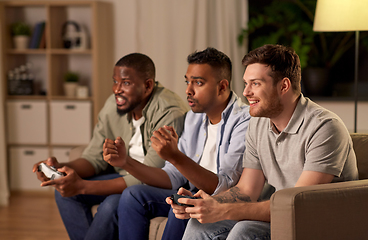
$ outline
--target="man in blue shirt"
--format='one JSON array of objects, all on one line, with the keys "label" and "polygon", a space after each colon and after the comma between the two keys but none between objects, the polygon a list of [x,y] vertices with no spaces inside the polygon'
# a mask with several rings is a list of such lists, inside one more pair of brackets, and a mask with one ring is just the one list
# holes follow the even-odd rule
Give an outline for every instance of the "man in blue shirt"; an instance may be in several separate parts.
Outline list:
[{"label": "man in blue shirt", "polygon": [[179,187],[186,185],[192,193],[202,188],[207,194],[216,194],[233,186],[238,182],[242,169],[242,156],[245,149],[245,135],[250,117],[248,108],[234,92],[230,90],[231,72],[231,61],[225,54],[213,48],[207,48],[206,50],[189,55],[187,60],[189,64],[185,78],[187,99],[191,110],[187,113],[183,132],[179,140],[175,131],[171,126],[166,126],[154,132],[151,138],[152,146],[163,159],[168,160],[162,169],[146,166],[128,156],[125,149],[125,144],[119,137],[115,140],[106,139],[104,146],[104,159],[112,165],[121,167],[148,185],[134,186],[130,187],[125,190],[120,200],[118,209],[119,227],[119,239],[148,239],[149,225],[150,219],[159,216],[169,216],[162,239],[181,239],[188,220],[176,219],[169,205],[165,203],[165,198],[176,192]]}]

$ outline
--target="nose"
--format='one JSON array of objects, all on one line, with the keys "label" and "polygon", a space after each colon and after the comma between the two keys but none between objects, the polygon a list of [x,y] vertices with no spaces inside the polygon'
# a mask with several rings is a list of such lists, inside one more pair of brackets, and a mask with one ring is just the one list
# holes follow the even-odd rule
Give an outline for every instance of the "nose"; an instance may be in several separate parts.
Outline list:
[{"label": "nose", "polygon": [[245,85],[243,93],[244,98],[245,97],[250,96],[251,92],[250,85]]},{"label": "nose", "polygon": [[187,84],[186,93],[187,96],[192,96],[193,94],[193,89],[191,83],[189,83]]},{"label": "nose", "polygon": [[115,94],[119,94],[123,92],[121,91],[123,91],[120,83],[115,83],[113,86],[113,93]]}]

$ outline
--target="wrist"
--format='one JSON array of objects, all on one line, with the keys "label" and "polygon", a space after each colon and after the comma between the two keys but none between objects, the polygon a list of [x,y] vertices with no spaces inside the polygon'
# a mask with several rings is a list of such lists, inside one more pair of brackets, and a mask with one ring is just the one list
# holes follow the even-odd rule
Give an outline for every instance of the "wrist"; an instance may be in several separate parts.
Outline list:
[{"label": "wrist", "polygon": [[82,179],[78,185],[79,191],[78,189],[79,194],[87,194],[90,192],[88,191],[89,183],[92,181],[89,181]]},{"label": "wrist", "polygon": [[166,159],[168,161],[174,165],[182,163],[184,161],[181,159],[186,158],[188,158],[185,154],[178,150],[176,151],[172,154],[171,155],[170,157]]}]

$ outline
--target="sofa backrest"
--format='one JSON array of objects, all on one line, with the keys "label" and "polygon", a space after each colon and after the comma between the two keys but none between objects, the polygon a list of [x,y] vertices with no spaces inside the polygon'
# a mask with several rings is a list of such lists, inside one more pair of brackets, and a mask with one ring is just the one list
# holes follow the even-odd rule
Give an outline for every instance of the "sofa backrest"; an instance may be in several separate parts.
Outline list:
[{"label": "sofa backrest", "polygon": [[351,135],[353,142],[353,146],[356,156],[359,175],[359,179],[368,179],[368,134],[355,133],[351,133]]}]

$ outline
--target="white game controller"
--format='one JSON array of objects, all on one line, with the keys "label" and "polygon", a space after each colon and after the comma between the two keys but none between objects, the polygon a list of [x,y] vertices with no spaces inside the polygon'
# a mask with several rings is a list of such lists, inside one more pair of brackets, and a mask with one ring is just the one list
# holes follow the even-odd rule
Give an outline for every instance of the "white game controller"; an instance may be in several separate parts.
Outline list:
[{"label": "white game controller", "polygon": [[46,165],[45,163],[42,163],[38,166],[38,170],[44,173],[46,177],[50,179],[51,180],[57,179],[62,177],[65,176],[62,172],[57,171],[55,167]]}]

